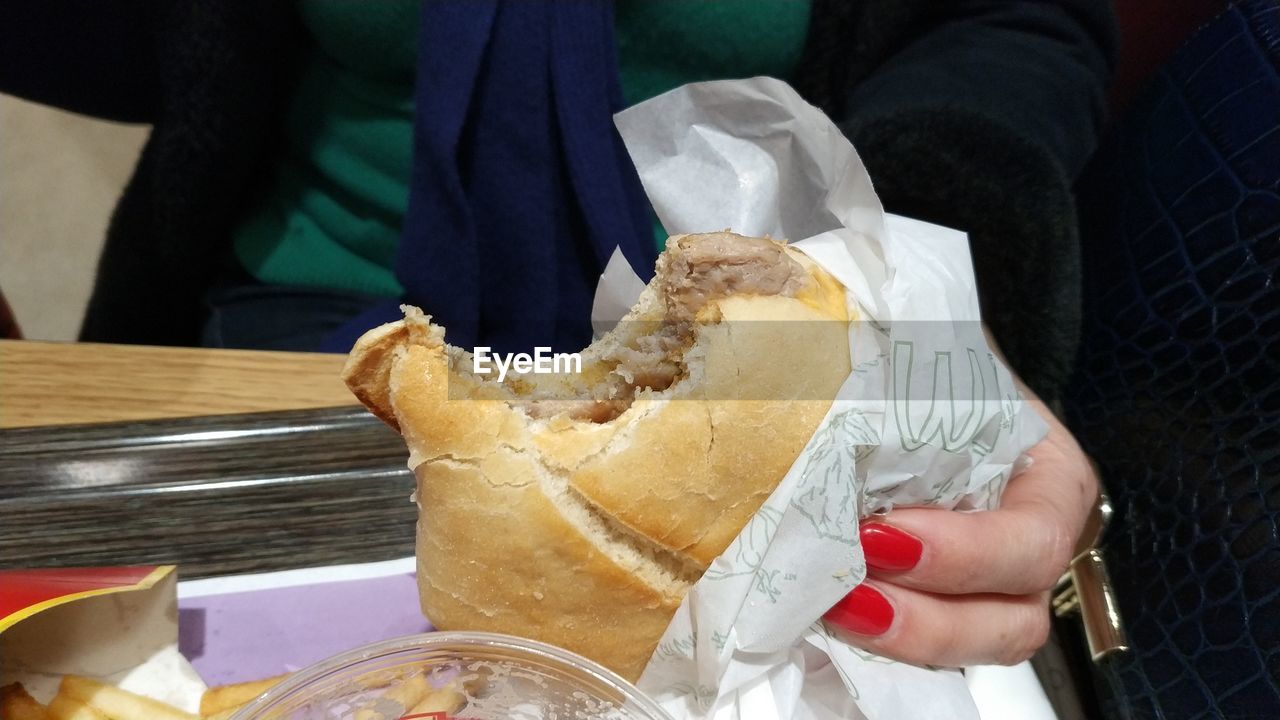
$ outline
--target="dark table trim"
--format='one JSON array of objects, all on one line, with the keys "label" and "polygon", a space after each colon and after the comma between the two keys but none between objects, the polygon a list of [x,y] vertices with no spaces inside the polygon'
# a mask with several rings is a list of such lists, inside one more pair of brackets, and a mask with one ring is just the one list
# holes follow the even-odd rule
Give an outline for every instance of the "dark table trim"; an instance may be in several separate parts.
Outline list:
[{"label": "dark table trim", "polygon": [[183,578],[388,559],[412,555],[416,509],[410,501],[414,481],[406,466],[407,452],[399,436],[360,408],[341,408],[118,423],[0,430],[0,567],[25,567],[177,563]]}]

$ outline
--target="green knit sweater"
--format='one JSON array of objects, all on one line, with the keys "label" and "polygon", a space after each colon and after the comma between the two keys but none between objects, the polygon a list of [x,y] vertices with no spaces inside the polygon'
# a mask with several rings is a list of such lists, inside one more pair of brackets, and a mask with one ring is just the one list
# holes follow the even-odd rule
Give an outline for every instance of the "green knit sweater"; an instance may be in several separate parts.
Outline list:
[{"label": "green knit sweater", "polygon": [[[393,271],[401,224],[406,211],[411,163],[414,76],[419,0],[352,2],[345,0],[298,0],[300,15],[314,42],[284,121],[284,143],[274,161],[275,174],[269,191],[234,231],[235,256],[254,278],[267,283],[327,288],[390,296],[401,293]],[[690,81],[762,75],[789,78],[799,60],[808,27],[809,0],[616,0],[616,26],[623,93],[630,105]]]}]

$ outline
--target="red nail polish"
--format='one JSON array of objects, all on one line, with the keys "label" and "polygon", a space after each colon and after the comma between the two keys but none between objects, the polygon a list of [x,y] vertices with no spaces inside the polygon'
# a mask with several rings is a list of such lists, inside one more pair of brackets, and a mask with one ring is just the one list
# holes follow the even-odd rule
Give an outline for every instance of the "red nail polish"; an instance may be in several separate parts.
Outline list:
[{"label": "red nail polish", "polygon": [[875,522],[863,524],[860,529],[860,538],[867,564],[876,570],[899,572],[909,570],[915,567],[921,558],[923,547],[922,542],[913,536],[895,527],[886,524]]},{"label": "red nail polish", "polygon": [[887,599],[877,590],[865,584],[856,587],[827,612],[823,617],[828,621],[853,633],[868,636],[877,636],[886,632],[892,624],[894,611]]}]

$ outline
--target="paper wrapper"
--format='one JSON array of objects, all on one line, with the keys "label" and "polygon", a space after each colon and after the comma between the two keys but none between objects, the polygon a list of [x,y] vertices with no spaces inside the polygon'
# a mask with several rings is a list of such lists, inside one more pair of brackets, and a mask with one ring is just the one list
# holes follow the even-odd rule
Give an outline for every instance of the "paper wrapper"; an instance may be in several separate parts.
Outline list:
[{"label": "paper wrapper", "polygon": [[[615,119],[659,218],[670,234],[730,229],[741,234],[789,239],[844,284],[862,322],[850,324],[851,373],[819,429],[769,499],[685,598],[638,683],[676,718],[868,718],[875,720],[977,718],[977,712],[959,670],[921,668],[874,656],[827,633],[820,616],[866,576],[858,536],[859,518],[903,504],[975,510],[994,508],[1020,454],[1044,436],[1046,426],[1029,408],[1024,410],[1008,370],[995,358],[982,333],[967,237],[961,232],[884,213],[860,158],[833,122],[779,80],[758,78],[687,85],[622,112]],[[603,276],[592,316],[599,330],[613,324],[634,304],[642,284],[617,253]]]}]

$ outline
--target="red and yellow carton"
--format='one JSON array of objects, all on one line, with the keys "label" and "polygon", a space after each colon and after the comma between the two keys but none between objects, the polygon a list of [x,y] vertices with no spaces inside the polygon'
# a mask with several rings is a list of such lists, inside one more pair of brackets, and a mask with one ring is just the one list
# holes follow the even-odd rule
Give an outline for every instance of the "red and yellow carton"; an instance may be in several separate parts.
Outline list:
[{"label": "red and yellow carton", "polygon": [[205,686],[178,651],[178,620],[175,566],[157,566],[102,568],[59,568],[24,570],[0,570],[0,686],[19,681],[42,703],[52,698],[63,675],[79,675],[99,679],[185,708],[197,701]]},{"label": "red and yellow carton", "polygon": [[152,589],[157,583],[174,574],[175,565],[103,568],[48,568],[25,570],[0,570],[0,634],[21,621],[43,611],[78,600],[117,593]]}]

